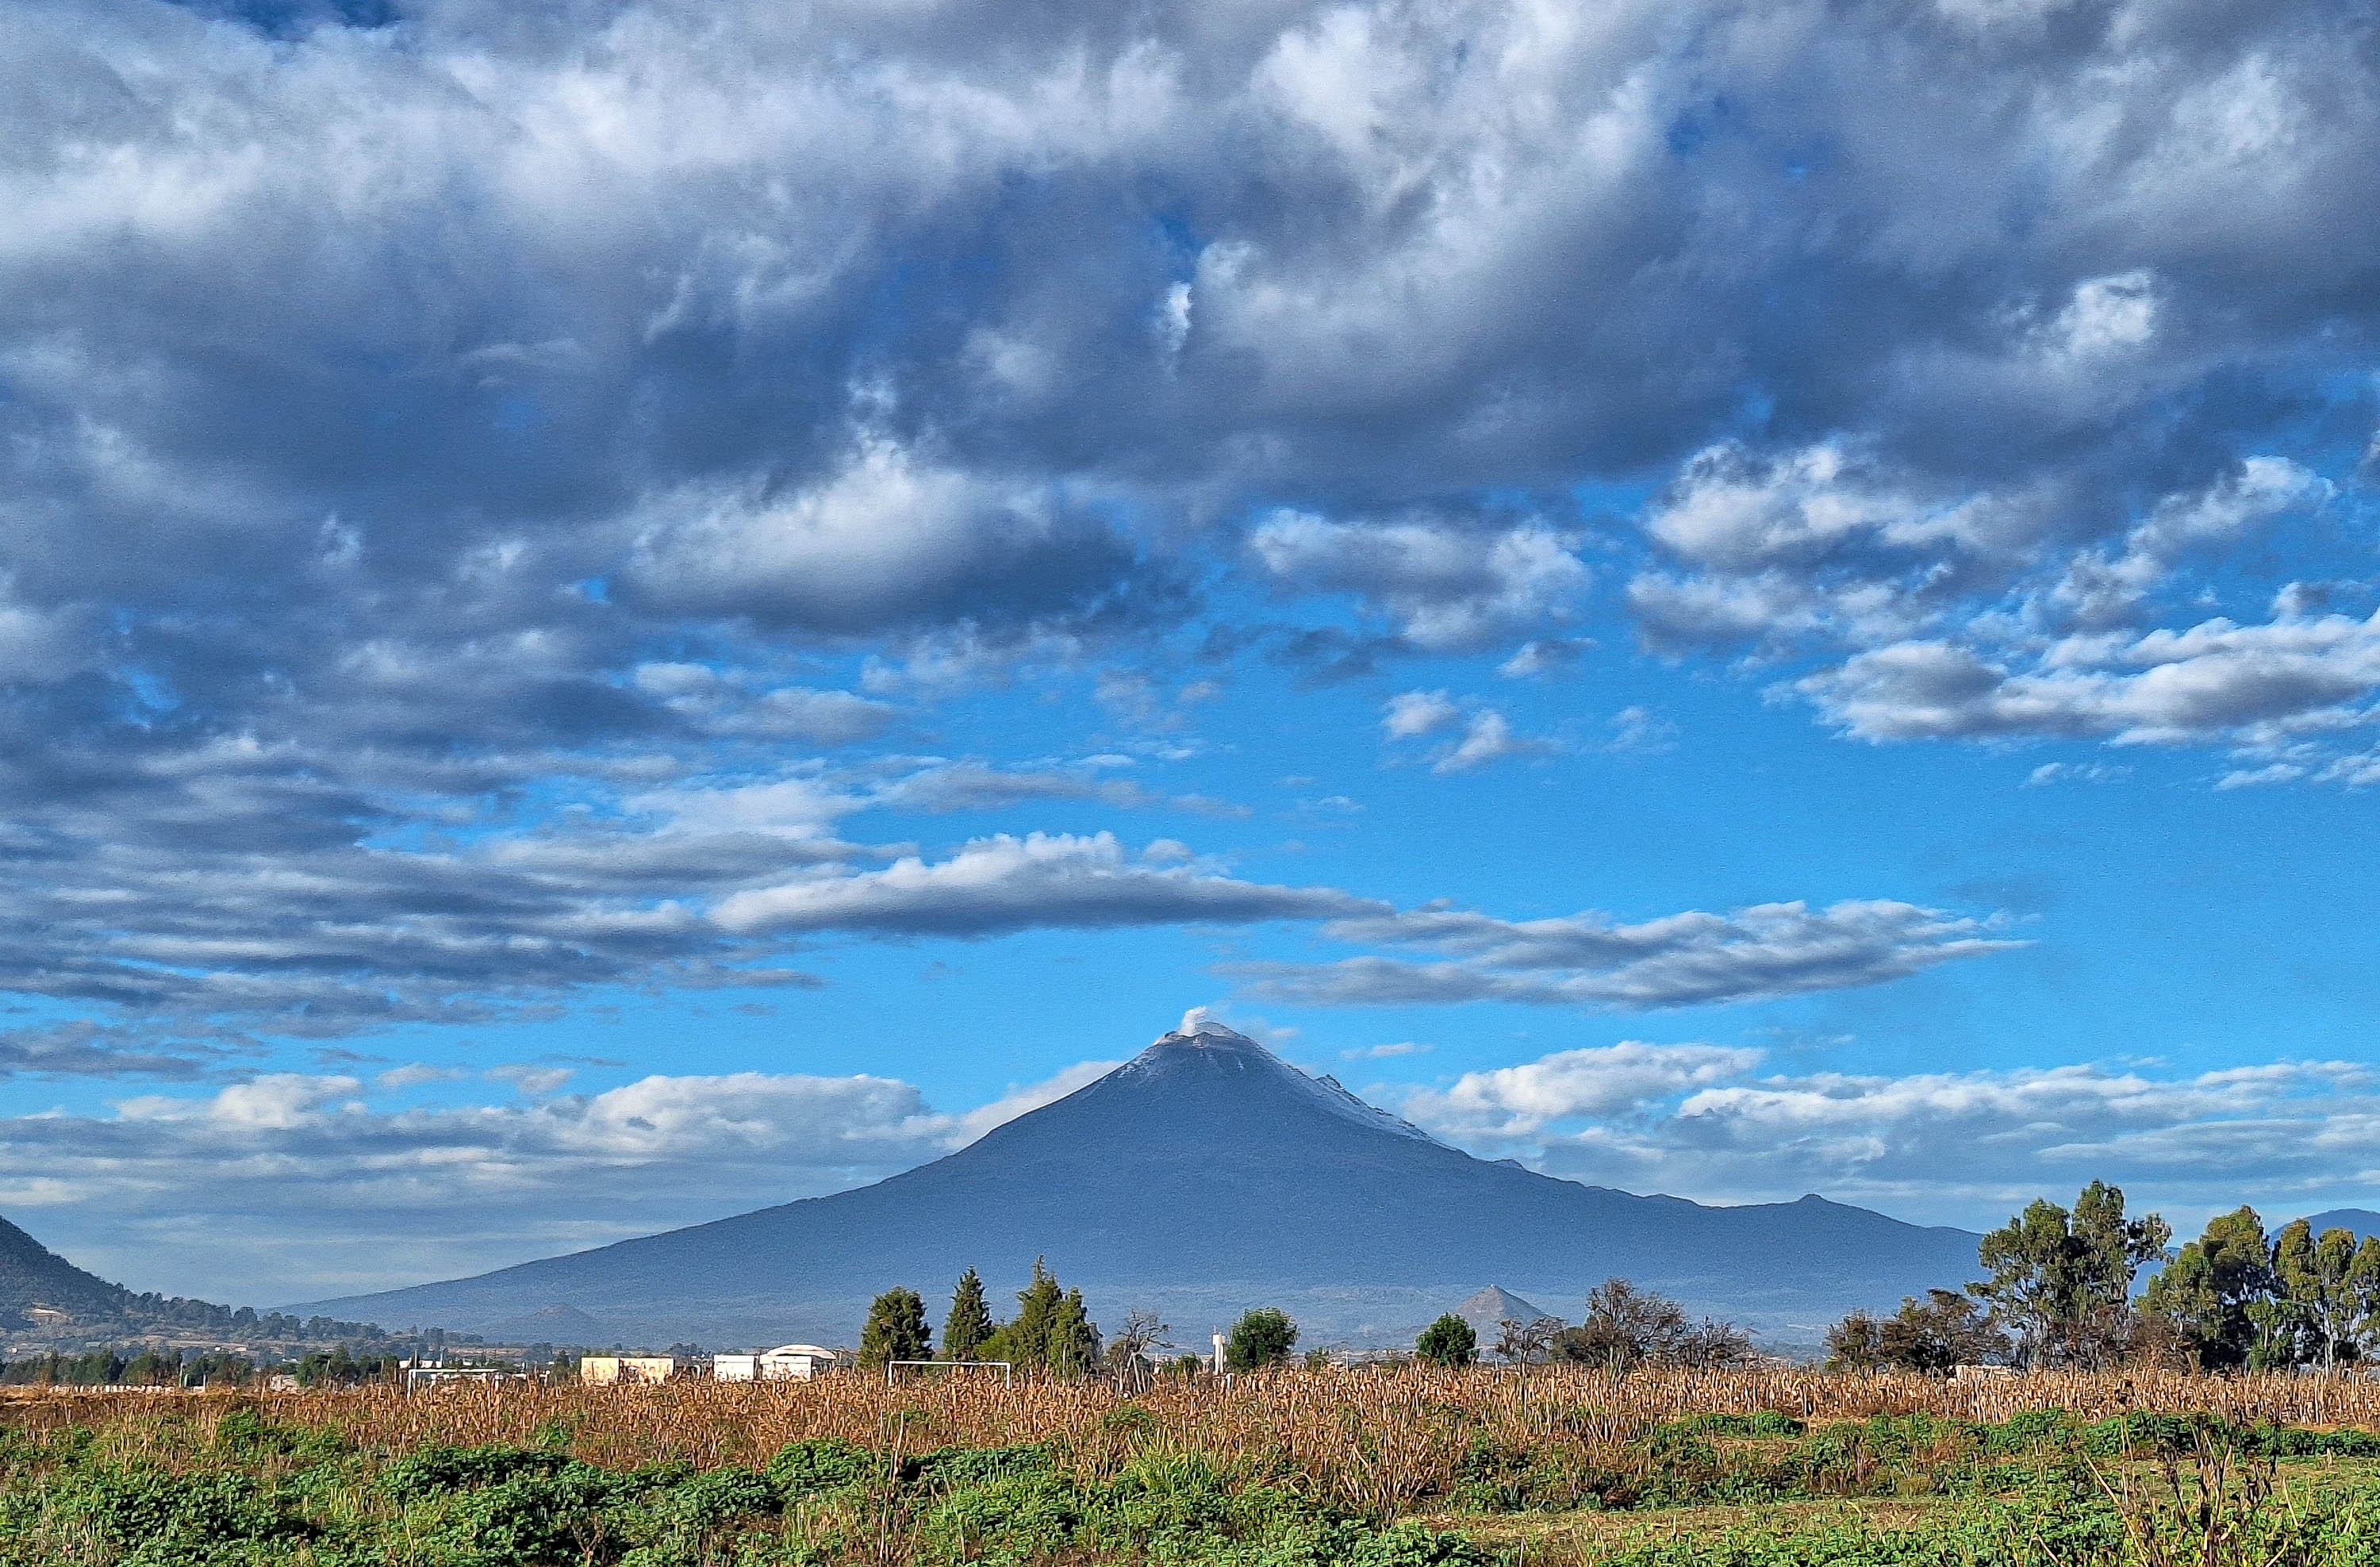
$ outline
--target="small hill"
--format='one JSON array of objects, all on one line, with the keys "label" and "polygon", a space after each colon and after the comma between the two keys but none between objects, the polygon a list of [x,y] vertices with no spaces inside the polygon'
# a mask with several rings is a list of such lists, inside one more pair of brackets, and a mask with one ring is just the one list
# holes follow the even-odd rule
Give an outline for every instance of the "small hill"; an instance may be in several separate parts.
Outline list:
[{"label": "small hill", "polygon": [[1804,1338],[1853,1306],[1888,1307],[1902,1296],[1973,1275],[1978,1236],[1950,1228],[1923,1228],[1812,1196],[1791,1203],[1725,1208],[1582,1184],[1463,1153],[1324,1079],[1304,1075],[1247,1038],[1195,1014],[1130,1062],[1072,1095],[1004,1124],[962,1151],[871,1185],[459,1280],[289,1308],[478,1331],[560,1302],[651,1342],[849,1342],[874,1293],[897,1284],[918,1289],[936,1316],[954,1277],[974,1266],[995,1295],[1021,1287],[1037,1255],[1104,1313],[1151,1308],[1194,1342],[1251,1305],[1278,1305],[1298,1318],[1309,1342],[1394,1343],[1487,1278],[1577,1310],[1588,1288],[1615,1274],[1781,1338]]},{"label": "small hill", "polygon": [[299,1347],[376,1341],[386,1336],[370,1323],[295,1317],[149,1293],[137,1294],[77,1267],[13,1223],[0,1218],[0,1329],[16,1349],[96,1346],[143,1341],[164,1342],[231,1341]]},{"label": "small hill", "polygon": [[132,1293],[74,1266],[13,1223],[0,1218],[0,1320],[14,1324],[36,1320],[34,1311],[60,1313],[78,1319],[113,1318],[127,1315],[136,1298]]},{"label": "small hill", "polygon": [[524,1315],[489,1323],[479,1331],[480,1337],[498,1343],[589,1346],[606,1345],[624,1337],[622,1325],[608,1323],[568,1304],[553,1303]]},{"label": "small hill", "polygon": [[1495,1346],[1501,1333],[1501,1324],[1509,1320],[1527,1324],[1552,1315],[1497,1285],[1488,1285],[1466,1299],[1452,1311],[1472,1327],[1483,1350]]}]

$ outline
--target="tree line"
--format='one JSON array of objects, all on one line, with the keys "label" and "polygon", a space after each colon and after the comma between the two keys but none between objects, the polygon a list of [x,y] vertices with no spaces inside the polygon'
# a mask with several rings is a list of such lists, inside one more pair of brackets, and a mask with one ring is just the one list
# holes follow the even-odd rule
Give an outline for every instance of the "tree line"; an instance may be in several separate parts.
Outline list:
[{"label": "tree line", "polygon": [[354,1354],[346,1347],[313,1352],[290,1360],[258,1360],[232,1352],[203,1352],[125,1346],[37,1354],[0,1364],[0,1386],[128,1387],[252,1386],[277,1373],[293,1376],[301,1386],[349,1386],[393,1376],[403,1357],[391,1354]]},{"label": "tree line", "polygon": [[1828,1331],[1829,1367],[1936,1371],[1968,1364],[2086,1369],[2134,1363],[2186,1366],[2211,1371],[2338,1366],[2380,1355],[2380,1239],[2335,1227],[2317,1233],[2301,1219],[2268,1237],[2260,1215],[2246,1206],[2210,1220],[2200,1237],[2173,1250],[2171,1226],[2159,1215],[2129,1216],[2121,1188],[2097,1181],[2082,1190],[2070,1210],[2043,1197],[1984,1237],[1978,1261],[1990,1275],[1960,1290],[1934,1288],[1888,1317],[1855,1311]]},{"label": "tree line", "polygon": [[[863,1329],[856,1360],[868,1369],[902,1362],[1005,1364],[1019,1370],[1068,1378],[1087,1375],[1137,1376],[1148,1367],[1148,1353],[1170,1330],[1150,1313],[1133,1312],[1122,1331],[1107,1340],[1087,1315],[1081,1290],[1063,1288],[1042,1258],[1036,1261],[1031,1282],[1017,1296],[1017,1315],[1004,1324],[994,1319],[980,1276],[971,1267],[955,1282],[937,1348],[922,1295],[903,1285],[875,1296]],[[1495,1353],[1512,1363],[1575,1362],[1619,1369],[1660,1366],[1713,1368],[1743,1363],[1755,1355],[1749,1336],[1730,1322],[1690,1318],[1681,1303],[1615,1277],[1589,1293],[1583,1320],[1574,1326],[1552,1318],[1504,1322]],[[1278,1307],[1259,1306],[1244,1311],[1223,1340],[1223,1367],[1250,1372],[1289,1363],[1301,1335],[1296,1320]],[[1413,1353],[1425,1361],[1457,1367],[1473,1364],[1481,1353],[1475,1330],[1460,1317],[1448,1313],[1424,1330]],[[1174,1371],[1196,1372],[1204,1363],[1198,1354],[1182,1354],[1172,1364]],[[1309,1366],[1327,1360],[1327,1351],[1315,1350],[1306,1356]]]},{"label": "tree line", "polygon": [[[1584,1318],[1574,1326],[1552,1317],[1502,1319],[1494,1354],[1510,1364],[1576,1363],[1624,1370],[1654,1366],[1710,1369],[1742,1364],[1755,1354],[1748,1335],[1733,1324],[1707,1318],[1693,1321],[1680,1302],[1615,1276],[1588,1293]],[[1449,1313],[1436,1319],[1419,1336],[1414,1352],[1418,1359],[1451,1367],[1470,1366],[1480,1354],[1476,1330],[1462,1317]]]},{"label": "tree line", "polygon": [[[319,1315],[305,1318],[288,1313],[226,1306],[197,1299],[117,1291],[104,1309],[75,1308],[68,1330],[87,1338],[116,1333],[132,1338],[143,1330],[177,1329],[200,1330],[250,1342],[392,1342],[406,1335],[393,1334],[377,1325],[335,1319]],[[21,1309],[9,1314],[18,1330],[42,1328]]]},{"label": "tree line", "polygon": [[1043,1260],[1037,1257],[1030,1284],[1017,1294],[1017,1314],[1005,1323],[994,1319],[979,1274],[971,1267],[955,1282],[937,1354],[922,1297],[913,1289],[898,1286],[875,1297],[864,1327],[857,1355],[861,1367],[880,1367],[892,1362],[940,1360],[965,1363],[1004,1363],[1019,1370],[1041,1371],[1062,1377],[1079,1377],[1101,1367],[1103,1353],[1136,1353],[1164,1330],[1161,1324],[1145,1324],[1136,1313],[1117,1345],[1105,1345],[1098,1326],[1089,1319],[1081,1290],[1063,1288]]}]

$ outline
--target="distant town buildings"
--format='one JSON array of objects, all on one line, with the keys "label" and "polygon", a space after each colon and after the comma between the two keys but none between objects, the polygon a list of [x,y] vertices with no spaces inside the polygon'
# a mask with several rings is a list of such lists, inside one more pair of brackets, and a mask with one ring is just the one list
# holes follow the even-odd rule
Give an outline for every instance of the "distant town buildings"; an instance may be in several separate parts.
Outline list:
[{"label": "distant town buildings", "polygon": [[817,1345],[795,1343],[753,1354],[722,1354],[712,1357],[712,1376],[719,1381],[808,1380],[832,1365],[838,1358],[834,1351]]},{"label": "distant town buildings", "polygon": [[408,1365],[405,1369],[405,1387],[408,1392],[440,1385],[462,1383],[494,1384],[512,1382],[528,1383],[535,1379],[528,1372],[506,1367],[433,1365]]},{"label": "distant town buildings", "polygon": [[613,1385],[622,1383],[656,1383],[668,1380],[680,1367],[675,1356],[590,1355],[582,1356],[579,1362],[579,1375],[582,1382],[589,1385]]}]

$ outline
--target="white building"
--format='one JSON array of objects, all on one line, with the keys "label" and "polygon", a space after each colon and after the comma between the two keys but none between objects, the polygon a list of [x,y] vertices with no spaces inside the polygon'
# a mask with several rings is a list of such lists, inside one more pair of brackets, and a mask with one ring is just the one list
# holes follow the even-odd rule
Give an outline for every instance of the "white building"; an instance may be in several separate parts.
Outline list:
[{"label": "white building", "polygon": [[712,1366],[714,1379],[724,1381],[781,1380],[786,1379],[808,1380],[837,1360],[834,1351],[815,1345],[795,1343],[754,1354],[724,1354],[714,1356]]}]

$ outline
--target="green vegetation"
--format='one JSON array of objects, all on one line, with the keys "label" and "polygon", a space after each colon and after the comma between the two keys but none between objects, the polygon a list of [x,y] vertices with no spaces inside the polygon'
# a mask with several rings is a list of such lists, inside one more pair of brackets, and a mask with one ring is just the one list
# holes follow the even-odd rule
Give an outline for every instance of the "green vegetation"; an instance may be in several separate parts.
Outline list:
[{"label": "green vegetation", "polygon": [[1574,1561],[1600,1567],[2358,1567],[2380,1557],[2380,1433],[2231,1425],[2215,1417],[2136,1415],[2087,1424],[2048,1411],[1990,1426],[1912,1415],[1806,1427],[1779,1414],[1701,1415],[1657,1426],[1613,1463],[1558,1465],[1478,1445],[1469,1453],[1459,1507],[1492,1520],[1467,1531],[1475,1540],[1542,1562]]},{"label": "green vegetation", "polygon": [[942,1334],[942,1349],[945,1358],[963,1361],[980,1359],[979,1349],[997,1329],[990,1314],[980,1278],[973,1268],[968,1268],[957,1282]]},{"label": "green vegetation", "polygon": [[993,1330],[978,1346],[973,1358],[992,1362],[1005,1362],[1024,1371],[1044,1371],[1062,1378],[1082,1377],[1100,1364],[1101,1340],[1097,1325],[1090,1321],[1080,1289],[1063,1289],[1042,1259],[1036,1258],[1031,1283],[1018,1294],[1018,1316]]},{"label": "green vegetation", "polygon": [[[406,1355],[423,1355],[426,1348],[418,1341],[398,1350],[382,1341],[379,1347],[347,1346],[296,1352],[284,1356],[254,1355],[227,1351],[180,1350],[135,1344],[31,1355],[0,1365],[0,1387],[261,1387],[272,1375],[286,1374],[302,1387],[351,1386],[393,1378]],[[517,1369],[518,1362],[476,1355],[471,1362]],[[462,1340],[436,1346],[436,1353],[451,1355]]]},{"label": "green vegetation", "polygon": [[[2039,1198],[1980,1243],[1980,1261],[1991,1277],[1968,1284],[1966,1294],[1937,1288],[1888,1318],[1854,1312],[1828,1333],[1830,1368],[1939,1371],[1960,1364],[2010,1364],[2030,1368],[2088,1370],[2119,1366],[2187,1366],[2211,1371],[2318,1367],[2325,1370],[2380,1353],[2380,1242],[2338,1227],[2317,1234],[2301,1219],[2268,1240],[2260,1216],[2249,1206],[2212,1218],[2200,1237],[2171,1252],[2172,1230],[2160,1216],[2128,1217],[2121,1189],[2095,1181],[2081,1192],[2071,1210]],[[2133,1284],[2150,1265],[2161,1265],[2136,1299]]]},{"label": "green vegetation", "polygon": [[334,1434],[282,1427],[245,1411],[176,1447],[170,1418],[103,1441],[73,1427],[43,1439],[13,1434],[0,1449],[0,1567],[261,1567],[264,1562],[303,1567],[722,1567],[727,1564],[1129,1562],[1215,1563],[1233,1567],[1483,1567],[1493,1559],[1450,1531],[1358,1516],[1302,1498],[1278,1476],[1229,1474],[1190,1452],[1148,1452],[1103,1476],[1076,1472],[1050,1446],[937,1450],[905,1458],[828,1439],[791,1443],[759,1469],[658,1464],[621,1474],[540,1446],[423,1447],[402,1454],[359,1451]]},{"label": "green vegetation", "polygon": [[1439,1317],[1422,1331],[1416,1342],[1415,1353],[1419,1358],[1440,1366],[1460,1367],[1471,1365],[1476,1357],[1477,1339],[1475,1330],[1463,1318],[1450,1313]]},{"label": "green vegetation", "polygon": [[1226,1367],[1236,1372],[1286,1364],[1299,1334],[1293,1319],[1275,1307],[1259,1307],[1247,1310],[1232,1328],[1225,1343]]},{"label": "green vegetation", "polygon": [[913,1290],[899,1286],[875,1296],[865,1324],[858,1351],[858,1364],[864,1367],[882,1368],[891,1361],[925,1359],[931,1349],[922,1298]]},{"label": "green vegetation", "polygon": [[2090,1423],[2046,1411],[1987,1426],[1919,1415],[1809,1424],[1779,1413],[1706,1414],[1658,1423],[1595,1453],[1508,1449],[1475,1437],[1439,1488],[1396,1511],[1327,1502],[1287,1453],[1230,1455],[1167,1439],[1068,1441],[905,1452],[825,1437],[794,1441],[756,1467],[660,1463],[621,1472],[574,1458],[560,1429],[531,1444],[373,1449],[331,1427],[285,1426],[245,1408],[206,1424],[167,1413],[106,1426],[0,1433],[0,1567],[711,1567],[1006,1564],[1212,1563],[1219,1567],[1487,1567],[1499,1561],[1664,1567],[2350,1567],[2380,1560],[2380,1432],[2235,1425],[2216,1417],[2136,1415]]},{"label": "green vegetation", "polygon": [[1553,1333],[1548,1344],[1554,1358],[1624,1370],[1651,1366],[1716,1369],[1746,1362],[1753,1354],[1749,1337],[1731,1324],[1706,1318],[1698,1323],[1690,1321],[1682,1306],[1672,1299],[1615,1277],[1590,1291],[1585,1314],[1578,1326]]},{"label": "green vegetation", "polygon": [[1895,1315],[1881,1318],[1855,1311],[1828,1331],[1828,1366],[1833,1369],[1865,1370],[1890,1368],[1933,1373],[1947,1371],[1960,1365],[1996,1364],[2007,1358],[2008,1342],[1985,1310],[1959,1292],[1930,1289],[1925,1301],[1906,1298]]}]

